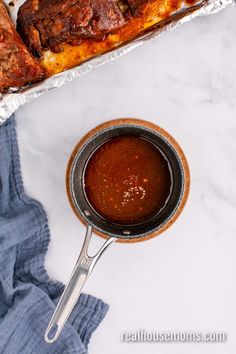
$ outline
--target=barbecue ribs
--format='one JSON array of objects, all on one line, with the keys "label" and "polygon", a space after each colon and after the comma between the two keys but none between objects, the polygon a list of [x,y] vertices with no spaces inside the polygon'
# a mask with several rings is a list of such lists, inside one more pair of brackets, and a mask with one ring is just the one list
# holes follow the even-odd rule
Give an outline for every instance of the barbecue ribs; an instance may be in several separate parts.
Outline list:
[{"label": "barbecue ribs", "polygon": [[40,58],[42,54],[43,49],[50,49],[55,52],[61,52],[60,44],[65,42],[74,45],[80,44],[83,39],[88,38],[95,40],[99,40],[103,39],[105,35],[121,27],[125,24],[125,19],[119,6],[117,0],[28,0],[20,7],[18,15],[17,26],[18,31],[33,54]]},{"label": "barbecue ribs", "polygon": [[27,83],[38,81],[44,78],[45,74],[44,70],[30,54],[14,28],[6,9],[2,2],[0,0],[0,92],[5,92],[8,88],[13,87],[19,87],[23,86]]},{"label": "barbecue ribs", "polygon": [[[174,14],[178,16],[178,19],[185,16],[186,12],[191,13],[204,6],[204,1],[192,0],[26,0],[20,8],[18,12],[17,25],[17,29],[26,45],[33,55],[40,59],[40,65],[47,71],[47,77],[76,66],[84,62],[132,41],[155,28],[160,28],[168,23]],[[182,9],[186,9],[183,11],[178,11]]]}]

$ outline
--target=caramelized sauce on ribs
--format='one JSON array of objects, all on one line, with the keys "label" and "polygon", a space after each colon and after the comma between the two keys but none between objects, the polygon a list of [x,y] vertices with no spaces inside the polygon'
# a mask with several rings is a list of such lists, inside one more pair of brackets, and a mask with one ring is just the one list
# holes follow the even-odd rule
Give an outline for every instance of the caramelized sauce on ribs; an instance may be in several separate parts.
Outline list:
[{"label": "caramelized sauce on ribs", "polygon": [[[193,6],[197,0],[68,0],[26,0],[18,11],[17,25],[18,35],[3,4],[0,0],[0,92],[4,92],[10,87],[21,87],[28,83],[36,82],[62,71],[78,65],[83,62],[109,51],[136,38],[154,26],[162,26],[165,21],[169,21],[170,16],[184,6],[190,8],[186,11],[193,12],[198,8],[202,6],[203,2]],[[179,16],[184,16],[183,10]],[[22,38],[26,45],[22,42]]]},{"label": "caramelized sauce on ribs", "polygon": [[17,24],[17,29],[34,55],[40,58],[44,49],[50,49],[54,52],[59,52],[64,49],[59,44],[66,43],[73,45],[77,45],[81,44],[83,39],[103,40],[106,35],[115,31],[124,26],[130,17],[140,15],[144,4],[148,2],[155,2],[152,0],[147,1],[143,0],[27,0],[19,9]]},{"label": "caramelized sauce on ribs", "polygon": [[45,71],[39,64],[32,56],[28,51],[23,42],[16,31],[12,23],[5,7],[0,0],[0,91],[1,93],[5,92],[8,88],[13,87],[20,87],[26,85],[24,84],[35,82],[41,80],[45,77]]},{"label": "caramelized sauce on ribs", "polygon": [[41,64],[47,71],[49,76],[75,66],[83,62],[110,50],[132,40],[154,25],[158,24],[185,5],[189,6],[187,0],[71,0],[26,0],[24,4],[19,8],[17,23],[17,29],[30,51],[41,60]]},{"label": "caramelized sauce on ribs", "polygon": [[51,49],[52,51],[61,52],[60,44],[65,42],[73,45],[77,45],[81,43],[82,39],[88,38],[96,40],[101,40],[107,34],[121,27],[125,24],[125,19],[119,6],[116,0],[35,0],[27,0],[20,8],[18,16],[18,30],[24,39],[27,45],[34,54],[41,57],[43,49]]}]

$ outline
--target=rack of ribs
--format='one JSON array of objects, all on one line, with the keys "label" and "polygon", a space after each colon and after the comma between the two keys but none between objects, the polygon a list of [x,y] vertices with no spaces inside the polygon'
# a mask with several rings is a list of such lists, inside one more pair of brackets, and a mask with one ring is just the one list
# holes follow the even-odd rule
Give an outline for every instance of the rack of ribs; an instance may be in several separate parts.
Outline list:
[{"label": "rack of ribs", "polygon": [[19,9],[17,19],[17,27],[18,35],[9,17],[5,7],[0,1],[0,93],[10,87],[21,87],[28,83],[33,83],[55,74],[79,65],[84,62],[108,52],[118,47],[130,42],[148,32],[153,28],[159,28],[167,24],[179,9],[178,16],[184,17],[186,12],[191,13],[202,7],[207,0],[26,0]]},{"label": "rack of ribs", "polygon": [[194,2],[205,0],[26,0],[18,11],[17,26],[18,31],[31,53],[40,60],[41,65],[46,69],[48,77],[62,71],[76,66],[92,58],[100,55],[133,40],[152,27],[168,19],[173,13],[187,5],[188,7],[190,1],[192,6]]},{"label": "rack of ribs", "polygon": [[28,47],[34,55],[40,58],[43,50],[50,49],[55,52],[59,52],[62,50],[60,44],[65,42],[74,45],[79,45],[83,39],[102,40],[106,34],[111,32],[121,27],[125,24],[125,19],[119,6],[117,0],[27,0],[19,9],[17,24],[17,28]]},{"label": "rack of ribs", "polygon": [[[41,59],[43,51],[49,49],[56,53],[63,50],[61,43],[67,43],[73,45],[79,45],[84,39],[103,40],[107,34],[112,33],[123,27],[132,16],[139,16],[144,5],[151,2],[161,4],[161,0],[26,0],[24,4],[19,8],[17,23],[17,30],[21,35],[30,51],[37,57]],[[172,1],[179,2],[177,0]]]},{"label": "rack of ribs", "polygon": [[32,83],[41,80],[45,77],[45,71],[33,57],[28,51],[26,47],[18,34],[15,29],[11,21],[7,11],[1,0],[0,1],[0,91],[1,93],[5,92],[8,88],[13,87],[22,87],[28,83]]}]

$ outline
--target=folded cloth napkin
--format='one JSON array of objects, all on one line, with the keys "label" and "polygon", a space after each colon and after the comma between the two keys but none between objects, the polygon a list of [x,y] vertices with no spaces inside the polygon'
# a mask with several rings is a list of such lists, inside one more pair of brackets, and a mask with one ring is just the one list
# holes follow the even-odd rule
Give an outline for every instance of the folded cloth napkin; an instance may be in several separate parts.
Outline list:
[{"label": "folded cloth napkin", "polygon": [[57,341],[53,344],[46,344],[43,338],[45,330],[55,308],[55,304],[63,290],[63,284],[50,280],[44,268],[44,260],[49,241],[49,229],[46,215],[40,203],[30,198],[25,194],[21,177],[19,157],[15,129],[15,120],[12,116],[0,129],[0,354],[45,354],[49,353],[68,354],[87,354],[87,346],[92,332],[96,329],[108,310],[108,306],[100,300],[88,295],[82,294],[70,318]]}]

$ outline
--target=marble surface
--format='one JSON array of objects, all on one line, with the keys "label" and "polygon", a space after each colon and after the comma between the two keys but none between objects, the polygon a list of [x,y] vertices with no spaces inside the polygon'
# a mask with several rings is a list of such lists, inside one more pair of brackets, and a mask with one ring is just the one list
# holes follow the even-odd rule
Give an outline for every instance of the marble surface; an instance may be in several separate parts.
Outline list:
[{"label": "marble surface", "polygon": [[[236,7],[231,7],[216,15],[197,19],[137,49],[131,53],[20,108],[16,114],[24,183],[28,193],[42,202],[47,212],[51,231],[51,242],[45,264],[51,276],[65,282],[72,270],[82,244],[84,228],[73,214],[66,199],[64,177],[68,158],[74,146],[83,135],[99,123],[120,117],[139,117],[154,122],[167,130],[178,140],[185,152],[190,164],[192,179],[190,198],[182,216],[169,230],[159,237],[141,244],[126,245],[114,244],[98,264],[84,290],[102,298],[110,304],[110,311],[103,323],[94,335],[90,345],[90,353],[97,354],[157,354],[234,354],[236,346],[236,189],[235,183],[236,167]],[[228,342],[219,344],[159,344],[155,343],[123,344],[120,338],[122,331],[139,329],[158,331],[225,331],[228,335]],[[101,245],[101,240],[95,236],[93,240],[93,249]]]}]

